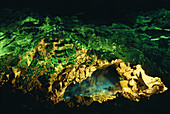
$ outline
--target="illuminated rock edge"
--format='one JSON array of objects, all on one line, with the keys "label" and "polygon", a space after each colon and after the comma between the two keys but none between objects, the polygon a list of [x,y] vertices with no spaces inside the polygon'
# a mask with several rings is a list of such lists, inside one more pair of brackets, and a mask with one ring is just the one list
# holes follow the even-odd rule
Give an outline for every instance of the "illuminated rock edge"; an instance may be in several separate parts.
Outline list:
[{"label": "illuminated rock edge", "polygon": [[[63,101],[69,103],[71,102],[63,98],[65,92],[68,86],[72,84],[80,83],[84,80],[91,76],[93,73],[99,69],[104,69],[110,66],[116,71],[119,76],[120,81],[115,84],[114,93],[106,91],[90,95],[88,101],[83,97],[79,95],[75,96],[78,103],[83,104],[90,105],[93,101],[97,101],[100,103],[117,98],[117,97],[122,96],[130,100],[139,101],[141,97],[148,97],[153,94],[162,93],[167,90],[167,89],[159,77],[151,77],[145,74],[144,70],[141,67],[141,65],[134,66],[129,63],[126,63],[119,59],[113,60],[110,63],[106,60],[102,60],[98,59],[96,55],[89,55],[88,52],[93,50],[82,48],[78,48],[73,44],[69,43],[65,43],[64,46],[60,46],[60,44],[65,41],[60,39],[54,38],[47,38],[42,39],[37,45],[34,49],[25,53],[21,56],[19,56],[20,61],[19,61],[17,66],[13,67],[6,65],[6,71],[1,72],[0,77],[1,75],[1,86],[6,83],[10,81],[14,87],[21,90],[26,93],[34,91],[40,90],[40,93],[33,94],[36,98],[42,102],[48,100],[53,102],[54,104]],[[54,55],[60,55],[63,49],[71,49],[75,48],[76,53],[74,55],[74,65],[70,64],[70,59],[73,55],[63,59],[64,62],[54,63],[53,58]],[[47,46],[52,46],[52,51],[47,51]],[[40,98],[43,93],[46,98]],[[36,61],[36,65],[32,64]],[[54,69],[53,73],[50,69]],[[12,73],[7,73],[10,71]]]}]

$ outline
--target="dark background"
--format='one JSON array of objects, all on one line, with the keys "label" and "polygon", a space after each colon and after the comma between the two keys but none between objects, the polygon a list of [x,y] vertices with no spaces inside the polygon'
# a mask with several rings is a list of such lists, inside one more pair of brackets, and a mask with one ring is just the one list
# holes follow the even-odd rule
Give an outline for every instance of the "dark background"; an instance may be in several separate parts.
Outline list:
[{"label": "dark background", "polygon": [[10,8],[17,9],[22,10],[20,9],[30,8],[36,10],[43,10],[47,12],[52,15],[57,16],[55,15],[63,16],[68,15],[75,15],[77,14],[82,17],[80,18],[87,19],[110,19],[118,18],[129,13],[134,12],[151,10],[160,8],[164,8],[168,10],[170,10],[170,0],[0,0],[0,7],[3,8]]}]

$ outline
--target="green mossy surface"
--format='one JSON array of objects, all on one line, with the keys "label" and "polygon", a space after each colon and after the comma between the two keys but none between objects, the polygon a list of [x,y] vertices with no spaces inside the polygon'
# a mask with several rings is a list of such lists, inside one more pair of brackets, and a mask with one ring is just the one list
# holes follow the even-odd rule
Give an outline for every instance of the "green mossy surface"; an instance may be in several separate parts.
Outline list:
[{"label": "green mossy surface", "polygon": [[[84,24],[76,17],[53,17],[46,13],[40,13],[30,12],[30,10],[14,11],[10,9],[4,9],[0,11],[0,74],[5,72],[4,76],[9,74],[9,81],[1,87],[3,97],[2,102],[3,101],[1,108],[6,112],[15,111],[18,113],[22,110],[27,113],[38,111],[42,113],[54,113],[52,109],[47,110],[40,104],[35,101],[35,99],[20,91],[13,88],[11,82],[15,75],[11,67],[17,68],[20,65],[28,69],[21,69],[26,78],[24,79],[21,78],[16,81],[21,82],[16,84],[21,84],[23,89],[28,88],[28,93],[35,97],[35,96],[39,95],[39,101],[44,102],[47,93],[35,88],[36,88],[36,84],[33,80],[38,79],[42,84],[42,88],[48,89],[49,85],[49,80],[55,71],[54,67],[51,67],[52,63],[56,66],[63,62],[69,62],[66,64],[74,65],[76,57],[75,54],[76,50],[83,48],[89,49],[88,55],[97,55],[98,58],[110,61],[117,58],[121,59],[126,62],[129,62],[133,64],[141,64],[148,75],[160,77],[164,83],[169,89],[170,85],[170,44],[170,12],[164,9],[154,10],[156,11],[138,13],[133,16],[129,15],[129,18],[125,18],[125,23],[114,23],[111,25],[102,25]],[[130,113],[134,112],[141,113],[148,111],[152,113],[163,112],[167,113],[169,111],[168,104],[169,93],[168,92],[158,95],[154,95],[149,99],[142,99],[140,103],[138,103],[121,98],[111,101],[106,102],[101,105],[95,102],[94,104],[89,107],[85,107],[81,106],[73,108],[72,112],[80,112],[78,113],[89,112],[99,113],[103,113],[107,110],[114,112]],[[58,53],[52,56],[51,60],[45,59],[49,56],[44,56],[36,54],[29,67],[25,58],[26,52],[31,52],[42,39],[48,37],[62,39],[63,41],[60,46],[71,43],[75,44],[73,48],[68,46],[67,49],[62,49],[58,48]],[[61,110],[68,113],[71,110],[64,105],[59,103],[51,106],[56,110],[57,114]],[[50,44],[46,48],[48,53],[52,50],[52,46],[56,39],[46,39],[45,42]],[[27,84],[35,84],[35,87],[31,91],[32,86]],[[40,75],[41,71],[47,72],[46,74]],[[45,106],[50,107],[50,102]],[[4,81],[8,77],[3,77]],[[68,61],[64,60],[69,57]],[[30,55],[28,59],[31,59]],[[40,61],[43,61],[42,65]],[[40,108],[34,108],[40,106]],[[48,71],[43,71],[48,69]],[[12,92],[14,90],[17,92]]]},{"label": "green mossy surface", "polygon": [[[121,59],[126,62],[129,62],[133,64],[141,64],[148,73],[151,74],[161,76],[169,76],[169,69],[170,51],[169,47],[170,43],[169,39],[170,37],[170,12],[164,9],[153,11],[146,13],[142,13],[134,18],[134,23],[130,26],[120,23],[114,23],[111,25],[101,25],[99,26],[91,24],[83,24],[76,16],[70,17],[62,17],[40,16],[32,14],[28,15],[21,11],[12,15],[11,10],[5,10],[1,13],[5,14],[10,18],[5,20],[3,16],[0,18],[1,22],[0,33],[0,61],[1,63],[0,68],[2,72],[5,65],[16,66],[17,62],[19,61],[17,57],[22,56],[27,52],[33,50],[37,44],[41,41],[42,38],[49,37],[63,39],[63,43],[72,43],[76,46],[73,48],[68,48],[65,52],[54,55],[55,56],[52,60],[53,63],[64,62],[66,58],[72,56],[68,61],[70,61],[70,64],[74,64],[75,54],[76,48],[78,49],[84,48],[93,50],[88,54],[95,54],[101,59],[112,60],[117,58]],[[25,61],[26,62],[22,61],[21,65],[26,66],[29,64]],[[51,50],[51,45],[46,49],[49,53]],[[32,65],[37,66],[40,64],[35,61]],[[10,58],[7,60],[4,58]],[[58,50],[62,52],[59,48]]]}]

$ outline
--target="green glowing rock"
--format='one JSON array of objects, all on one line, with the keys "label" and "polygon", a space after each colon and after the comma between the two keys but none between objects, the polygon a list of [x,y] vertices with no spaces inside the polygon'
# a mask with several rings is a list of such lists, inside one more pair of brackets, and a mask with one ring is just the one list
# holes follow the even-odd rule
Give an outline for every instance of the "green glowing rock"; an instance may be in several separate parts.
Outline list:
[{"label": "green glowing rock", "polygon": [[[132,75],[132,70],[130,65],[120,61],[119,59],[123,60],[123,61],[132,63],[132,67],[135,64],[141,64],[149,74],[164,76],[169,75],[168,69],[170,64],[166,64],[169,56],[169,44],[165,42],[165,40],[169,42],[169,15],[170,15],[169,11],[162,9],[150,14],[141,15],[136,17],[136,22],[134,26],[129,26],[118,23],[114,23],[110,26],[102,25],[103,26],[90,25],[86,25],[81,22],[75,17],[67,18],[69,17],[56,17],[52,18],[48,16],[44,17],[34,17],[29,16],[19,20],[15,20],[8,25],[6,21],[4,24],[9,26],[1,26],[0,31],[0,86],[2,86],[9,81],[15,87],[24,91],[25,93],[39,90],[43,92],[47,98],[56,103],[63,101],[64,92],[69,85],[79,83],[91,76],[93,72],[97,69],[111,65],[119,69],[119,75],[123,76],[122,72],[129,73]],[[125,94],[121,91],[124,97],[133,100],[138,101],[140,97],[136,93],[136,80],[141,77],[138,73],[138,77],[128,78],[129,74],[122,78],[121,86],[124,87]],[[98,101],[102,102],[106,100],[116,98],[115,94],[112,96],[103,94],[108,97],[102,97],[103,93],[98,96],[98,93],[92,92],[93,101]],[[148,92],[155,93],[156,88],[153,88],[147,85],[149,89],[145,91]],[[104,91],[106,86],[107,90],[109,87],[102,83],[102,88]],[[128,84],[134,87],[134,93],[131,89]],[[159,84],[163,87],[163,83],[159,79]],[[103,79],[108,83],[110,79]],[[129,94],[133,96],[133,98],[129,97]],[[139,69],[142,73],[143,70]],[[130,79],[133,82],[129,82]],[[98,100],[99,97],[102,100]],[[143,80],[147,82],[144,78]],[[147,76],[143,74],[143,76]],[[141,90],[142,94],[143,90]]]}]

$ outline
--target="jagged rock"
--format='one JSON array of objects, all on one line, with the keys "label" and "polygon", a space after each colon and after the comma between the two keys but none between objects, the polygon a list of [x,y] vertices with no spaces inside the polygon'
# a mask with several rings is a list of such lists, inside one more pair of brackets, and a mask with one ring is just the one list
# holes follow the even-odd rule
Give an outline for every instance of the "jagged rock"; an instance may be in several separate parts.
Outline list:
[{"label": "jagged rock", "polygon": [[[2,44],[0,47],[2,51],[0,54],[1,63],[0,74],[0,85],[1,87],[7,83],[12,85],[13,87],[21,90],[25,93],[33,94],[39,101],[52,101],[54,104],[63,101],[67,102],[71,107],[73,104],[72,99],[76,98],[76,101],[81,104],[89,105],[94,101],[101,103],[106,101],[115,99],[120,96],[123,96],[128,99],[136,101],[139,101],[141,97],[148,97],[153,94],[157,93],[161,93],[167,90],[167,89],[159,77],[151,77],[145,74],[145,72],[141,67],[141,65],[132,65],[138,63],[142,63],[142,65],[148,65],[152,71],[156,70],[156,63],[150,64],[152,62],[149,57],[147,58],[145,53],[150,52],[156,54],[158,50],[150,51],[142,51],[144,50],[148,50],[148,47],[140,49],[142,45],[146,43],[150,37],[148,34],[137,33],[138,31],[130,27],[119,24],[114,24],[110,27],[103,26],[99,27],[89,26],[82,26],[77,24],[77,20],[63,23],[59,17],[55,18],[57,21],[51,22],[47,16],[44,21],[39,23],[39,20],[28,16],[24,21],[19,21],[15,28],[13,28],[9,31],[3,30],[0,34],[0,43]],[[13,38],[9,40],[6,35],[8,35]],[[17,31],[13,30],[17,27]],[[155,57],[151,57],[151,59],[155,59]],[[73,24],[71,26],[67,23]],[[135,40],[133,36],[137,37]],[[135,44],[135,47],[131,44]],[[127,63],[128,61],[133,63]],[[82,86],[84,86],[84,91]],[[44,96],[42,97],[42,92]]]},{"label": "jagged rock", "polygon": [[[110,62],[103,60],[98,59],[96,55],[88,56],[87,52],[92,50],[84,49],[77,49],[73,55],[68,57],[62,57],[63,61],[58,64],[54,62],[53,57],[55,55],[60,55],[64,52],[60,51],[70,48],[74,48],[76,46],[72,44],[64,44],[64,46],[59,46],[65,41],[61,40],[57,40],[55,37],[55,42],[49,43],[51,42],[45,42],[49,37],[42,39],[32,51],[28,52],[24,55],[20,56],[20,60],[18,63],[17,67],[11,67],[14,74],[12,81],[13,86],[24,91],[26,93],[33,90],[39,90],[46,94],[46,98],[47,98],[55,103],[62,101],[68,101],[63,97],[67,88],[72,84],[81,83],[89,77],[93,76],[92,74],[96,75],[98,79],[104,77],[108,72],[108,67],[111,67],[115,74],[109,74],[110,79],[118,78],[121,80],[114,82],[114,86],[110,87],[110,86],[104,88],[107,90],[96,92],[98,93],[93,93],[94,90],[89,90],[86,92],[92,91],[91,94],[85,96],[90,98],[90,102],[85,100],[83,96],[77,95],[78,101],[80,103],[86,104],[88,105],[94,101],[97,101],[101,103],[105,101],[114,99],[121,95],[131,100],[138,101],[142,95],[143,96],[148,97],[153,94],[157,93],[161,93],[167,90],[167,89],[163,83],[160,78],[147,76],[143,70],[140,65],[133,66],[129,63],[125,63],[119,59],[113,60]],[[70,61],[67,61],[73,56],[75,56],[74,60],[75,64],[69,64]],[[53,50],[48,52],[46,48],[51,45]],[[1,77],[4,76],[5,73],[1,73]],[[9,75],[6,75],[7,79],[5,81],[9,79]],[[99,80],[95,80],[97,81],[93,83],[99,83]],[[54,70],[49,72],[50,68]],[[36,65],[34,64],[36,60]],[[4,83],[2,80],[1,83]]]}]

